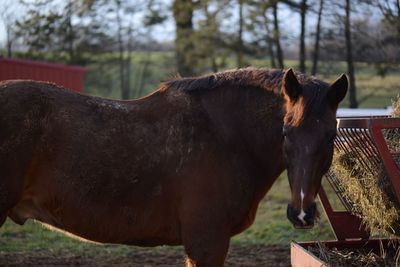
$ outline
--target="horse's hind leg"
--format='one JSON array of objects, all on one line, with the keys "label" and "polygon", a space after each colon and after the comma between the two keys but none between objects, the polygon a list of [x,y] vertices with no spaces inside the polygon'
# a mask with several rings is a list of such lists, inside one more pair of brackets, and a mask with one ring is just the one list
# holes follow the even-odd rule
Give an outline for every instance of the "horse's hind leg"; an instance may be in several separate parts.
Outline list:
[{"label": "horse's hind leg", "polygon": [[17,204],[17,201],[12,201],[12,199],[8,198],[6,198],[4,199],[0,198],[0,227],[3,225],[7,218],[10,209],[16,204]]},{"label": "horse's hind leg", "polygon": [[3,225],[7,217],[7,213],[4,213],[0,215],[0,227]]},{"label": "horse's hind leg", "polygon": [[1,177],[0,175],[0,227],[3,225],[11,209],[17,205],[21,198],[22,192],[22,179],[18,179],[18,176],[12,176],[15,178],[10,178],[10,176],[5,176]]},{"label": "horse's hind leg", "polygon": [[7,218],[9,210],[11,209],[13,205],[8,201],[6,202],[2,202],[1,200],[0,205],[0,228],[3,225]]}]

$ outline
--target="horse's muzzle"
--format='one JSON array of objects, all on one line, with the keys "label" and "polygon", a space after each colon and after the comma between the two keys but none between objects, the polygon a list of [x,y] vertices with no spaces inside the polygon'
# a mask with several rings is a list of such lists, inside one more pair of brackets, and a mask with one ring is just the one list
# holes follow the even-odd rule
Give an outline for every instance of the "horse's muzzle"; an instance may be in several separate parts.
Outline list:
[{"label": "horse's muzzle", "polygon": [[314,201],[305,211],[297,210],[290,204],[288,204],[287,211],[287,217],[294,227],[298,229],[309,229],[313,227],[314,225],[314,221],[317,214],[316,204]]}]

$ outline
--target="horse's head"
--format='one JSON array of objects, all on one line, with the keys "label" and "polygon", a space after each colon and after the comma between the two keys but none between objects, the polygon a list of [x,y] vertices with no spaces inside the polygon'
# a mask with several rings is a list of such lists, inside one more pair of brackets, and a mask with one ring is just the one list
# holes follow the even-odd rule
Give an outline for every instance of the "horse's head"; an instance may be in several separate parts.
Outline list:
[{"label": "horse's head", "polygon": [[322,176],[326,173],[332,162],[333,150],[333,142],[336,135],[336,111],[339,103],[344,97],[347,91],[348,83],[347,77],[343,75],[332,84],[329,85],[323,82],[302,77],[298,80],[290,68],[285,74],[282,83],[282,91],[284,95],[286,104],[286,113],[284,119],[284,125],[282,130],[284,153],[288,175],[291,191],[291,202],[288,206],[287,211],[287,216],[296,228],[309,228],[313,226],[316,215],[316,205],[314,201],[320,187]]}]

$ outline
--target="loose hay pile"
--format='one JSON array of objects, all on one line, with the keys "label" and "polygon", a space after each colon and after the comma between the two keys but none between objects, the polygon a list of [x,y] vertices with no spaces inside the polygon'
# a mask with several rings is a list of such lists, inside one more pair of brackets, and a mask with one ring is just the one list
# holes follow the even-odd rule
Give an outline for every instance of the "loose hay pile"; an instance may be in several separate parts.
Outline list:
[{"label": "loose hay pile", "polygon": [[[353,147],[351,151],[342,150],[335,152],[331,169],[329,175],[331,182],[336,186],[336,191],[350,211],[361,218],[367,229],[375,236],[385,236],[389,237],[400,236],[400,205],[397,201],[388,177],[382,164],[377,158],[370,154],[362,152],[368,144],[367,140],[362,140],[362,137],[358,137],[357,146]],[[390,150],[400,152],[400,129],[384,129],[383,134]],[[400,96],[393,104],[393,117],[400,117]],[[400,156],[394,160],[400,165]]]},{"label": "loose hay pile", "polygon": [[379,252],[371,250],[372,249],[362,248],[356,251],[348,249],[339,250],[336,248],[330,249],[321,243],[317,243],[317,246],[308,248],[310,249],[308,250],[330,266],[341,267],[357,267],[361,266],[366,267],[380,267],[384,266],[391,267],[395,267],[399,266],[400,262],[400,249],[398,244],[392,244],[388,247],[384,247],[381,243],[381,248]]}]

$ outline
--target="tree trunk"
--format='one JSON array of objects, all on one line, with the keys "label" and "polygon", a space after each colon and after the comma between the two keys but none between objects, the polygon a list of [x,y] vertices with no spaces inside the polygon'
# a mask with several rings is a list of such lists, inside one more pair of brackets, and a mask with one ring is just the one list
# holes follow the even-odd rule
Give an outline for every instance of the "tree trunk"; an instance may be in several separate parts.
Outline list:
[{"label": "tree trunk", "polygon": [[11,58],[12,56],[12,46],[11,27],[10,25],[6,24],[6,37],[7,53],[7,57]]},{"label": "tree trunk", "polygon": [[266,33],[265,37],[268,48],[268,53],[270,57],[270,64],[272,68],[276,68],[276,64],[275,57],[274,49],[273,36],[271,36],[270,23],[268,16],[268,12],[267,14],[268,9],[265,9],[263,15],[264,22]]},{"label": "tree trunk", "polygon": [[400,0],[398,0],[396,1],[397,13],[396,22],[395,22],[398,33],[400,36]]},{"label": "tree trunk", "polygon": [[74,36],[72,22],[72,0],[69,0],[67,7],[67,22],[66,20],[67,26],[67,36],[66,34],[67,49],[69,57],[69,62],[72,63],[76,63],[75,60],[75,56],[73,44],[74,42]]},{"label": "tree trunk", "polygon": [[276,68],[277,67],[275,59],[275,54],[273,48],[273,42],[272,44],[271,39],[269,36],[267,41],[268,43],[268,51],[270,58],[270,64],[272,68]]},{"label": "tree trunk", "polygon": [[119,61],[120,75],[119,73],[120,78],[120,82],[121,96],[122,99],[129,99],[129,88],[126,87],[125,78],[125,69],[124,54],[124,50],[122,36],[122,23],[120,14],[121,6],[121,2],[118,0],[116,1],[117,7],[116,11],[117,19],[117,27],[118,41]]},{"label": "tree trunk", "polygon": [[306,72],[305,60],[306,56],[305,43],[305,26],[307,7],[307,0],[302,0],[300,8],[301,10],[301,25],[300,44],[300,48],[299,63],[299,67],[301,72],[304,73]]},{"label": "tree trunk", "polygon": [[218,65],[216,60],[215,57],[211,57],[210,60],[212,72],[216,73],[217,71],[218,73]]},{"label": "tree trunk", "polygon": [[243,0],[238,0],[239,10],[239,27],[238,31],[237,50],[237,67],[239,68],[243,67]]},{"label": "tree trunk", "polygon": [[134,27],[132,21],[131,22],[128,29],[127,36],[128,34],[127,51],[127,60],[125,81],[125,85],[127,89],[125,89],[129,91],[130,98],[132,96],[130,95],[135,95],[135,89],[138,89],[136,88],[132,88],[132,79],[133,75],[132,70],[132,64],[134,56]]},{"label": "tree trunk", "polygon": [[206,1],[203,5],[203,10],[205,14],[206,18],[206,31],[209,33],[213,32],[212,33],[209,37],[210,37],[212,41],[208,41],[207,43],[209,44],[207,56],[209,59],[210,64],[212,72],[216,73],[217,71],[218,73],[218,64],[216,58],[215,52],[217,49],[216,50],[215,40],[213,39],[217,38],[216,34],[218,34],[215,28],[216,18],[215,20],[216,13],[210,13],[208,7],[209,9],[209,1]]},{"label": "tree trunk", "polygon": [[280,34],[278,16],[278,4],[276,0],[274,4],[273,3],[273,8],[274,26],[274,39],[277,52],[277,57],[279,65],[279,66],[282,70],[284,68],[283,55],[281,46],[280,41]]},{"label": "tree trunk", "polygon": [[138,88],[138,97],[140,97],[143,95],[145,82],[145,77],[147,76],[149,64],[150,64],[150,51],[146,52],[146,58],[144,59],[143,66],[139,79]]},{"label": "tree trunk", "polygon": [[350,0],[346,0],[346,4],[345,9],[346,9],[345,24],[345,29],[346,49],[346,53],[347,57],[346,57],[348,69],[349,81],[349,92],[350,108],[357,108],[358,106],[356,96],[356,90],[355,77],[353,61],[352,48],[351,34],[350,15],[351,10],[350,5]]},{"label": "tree trunk", "polygon": [[175,44],[177,65],[178,73],[182,76],[193,76],[195,73],[194,69],[196,64],[195,59],[193,54],[194,50],[193,35],[193,24],[192,20],[194,7],[192,0],[175,0],[173,6],[173,13],[175,21],[176,27],[176,35]]},{"label": "tree trunk", "polygon": [[324,0],[320,0],[320,4],[318,12],[318,17],[316,29],[315,42],[314,46],[313,61],[312,70],[311,74],[314,75],[316,75],[318,66],[319,54],[319,49],[320,45],[319,44],[320,40],[321,20],[324,2]]},{"label": "tree trunk", "polygon": [[126,59],[124,59],[125,66],[124,64],[125,69],[124,80],[124,91],[125,89],[128,93],[128,95],[126,99],[129,99],[131,96],[131,61],[130,52],[128,52],[128,55]]}]

